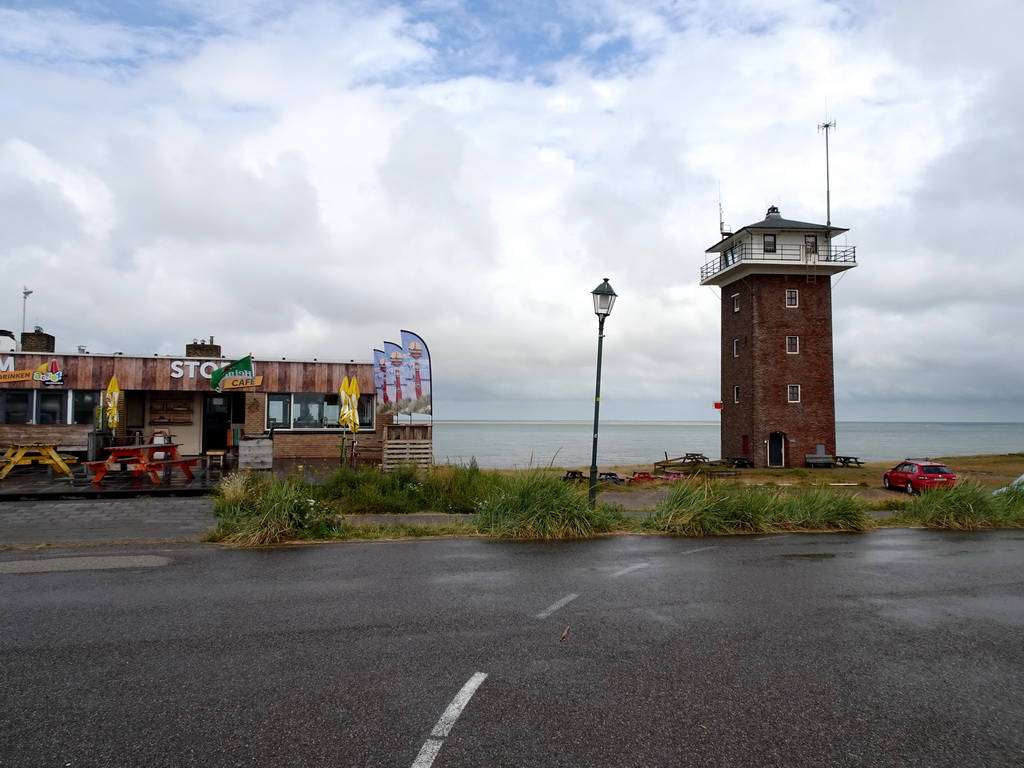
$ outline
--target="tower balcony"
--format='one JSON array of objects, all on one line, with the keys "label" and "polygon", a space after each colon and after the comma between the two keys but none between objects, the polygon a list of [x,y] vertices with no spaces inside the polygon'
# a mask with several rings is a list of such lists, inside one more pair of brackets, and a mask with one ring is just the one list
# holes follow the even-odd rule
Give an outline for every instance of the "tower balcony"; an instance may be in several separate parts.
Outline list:
[{"label": "tower balcony", "polygon": [[701,284],[725,285],[750,274],[812,274],[830,276],[856,266],[856,246],[822,246],[812,249],[805,245],[778,244],[774,250],[766,251],[758,240],[737,243],[721,252],[701,267]]}]

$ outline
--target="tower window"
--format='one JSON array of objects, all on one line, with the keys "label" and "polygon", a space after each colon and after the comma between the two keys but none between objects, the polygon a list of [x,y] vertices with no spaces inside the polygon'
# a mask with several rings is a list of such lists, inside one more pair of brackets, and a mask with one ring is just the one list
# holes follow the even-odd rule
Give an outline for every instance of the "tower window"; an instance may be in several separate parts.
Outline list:
[{"label": "tower window", "polygon": [[740,386],[733,386],[734,403],[739,403],[740,393]]},{"label": "tower window", "polygon": [[797,403],[801,401],[801,386],[797,384],[790,384],[788,387],[788,402],[793,403]]},{"label": "tower window", "polygon": [[805,252],[808,254],[817,254],[818,250],[817,241],[817,235],[813,234],[805,234]]},{"label": "tower window", "polygon": [[786,307],[799,307],[799,291],[795,289],[786,289],[785,294],[785,303]]},{"label": "tower window", "polygon": [[733,312],[739,312],[740,306],[740,302],[739,293],[732,295]]},{"label": "tower window", "polygon": [[739,357],[739,338],[734,339],[732,343],[733,357]]},{"label": "tower window", "polygon": [[763,253],[776,253],[776,234],[765,234],[763,237]]},{"label": "tower window", "polygon": [[786,336],[786,350],[787,354],[799,354],[799,336]]}]

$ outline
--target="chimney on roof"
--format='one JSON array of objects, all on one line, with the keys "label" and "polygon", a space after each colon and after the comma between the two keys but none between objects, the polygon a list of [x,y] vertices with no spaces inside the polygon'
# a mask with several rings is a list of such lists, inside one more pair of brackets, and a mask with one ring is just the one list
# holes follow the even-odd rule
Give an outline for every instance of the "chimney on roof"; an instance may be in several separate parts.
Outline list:
[{"label": "chimney on roof", "polygon": [[766,218],[782,218],[778,207],[772,204],[767,211]]},{"label": "chimney on roof", "polygon": [[207,357],[218,358],[222,357],[221,346],[214,343],[214,339],[211,334],[208,344],[205,339],[201,340],[194,340],[193,343],[186,344],[185,353],[186,357]]},{"label": "chimney on roof", "polygon": [[37,326],[34,332],[25,332],[21,334],[21,352],[28,352],[55,353],[55,336],[45,333],[42,328]]}]

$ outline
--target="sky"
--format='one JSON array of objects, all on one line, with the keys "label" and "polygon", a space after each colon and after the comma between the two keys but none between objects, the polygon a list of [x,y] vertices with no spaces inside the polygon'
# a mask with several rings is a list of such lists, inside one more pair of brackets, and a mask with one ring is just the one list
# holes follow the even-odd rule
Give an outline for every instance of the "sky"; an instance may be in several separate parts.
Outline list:
[{"label": "sky", "polygon": [[856,246],[858,266],[837,279],[833,289],[836,411],[839,421],[1023,421],[1024,274],[1014,224],[1024,207],[1024,48],[1017,39],[1024,12],[1019,0],[599,0],[333,0],[65,0],[0,2],[0,329],[42,328],[56,337],[57,351],[182,356],[186,342],[214,337],[226,356],[371,361],[372,351],[407,328],[424,337],[431,351],[436,419],[590,419],[594,408],[597,326],[590,292],[607,277],[619,297],[605,327],[600,416],[610,420],[714,421],[720,392],[719,289],[698,284],[722,217],[734,229],[762,220],[772,204],[788,219],[825,223],[827,123],[832,223],[850,229],[836,244]]}]

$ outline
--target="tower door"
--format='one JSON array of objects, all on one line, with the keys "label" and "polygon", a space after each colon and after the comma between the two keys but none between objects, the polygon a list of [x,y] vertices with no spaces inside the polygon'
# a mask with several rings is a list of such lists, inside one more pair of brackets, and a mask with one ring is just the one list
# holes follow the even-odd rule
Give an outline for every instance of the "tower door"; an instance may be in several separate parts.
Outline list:
[{"label": "tower door", "polygon": [[785,467],[785,433],[779,432],[774,432],[770,434],[768,445],[768,467]]}]

